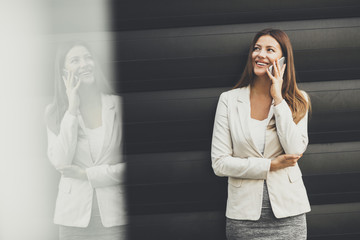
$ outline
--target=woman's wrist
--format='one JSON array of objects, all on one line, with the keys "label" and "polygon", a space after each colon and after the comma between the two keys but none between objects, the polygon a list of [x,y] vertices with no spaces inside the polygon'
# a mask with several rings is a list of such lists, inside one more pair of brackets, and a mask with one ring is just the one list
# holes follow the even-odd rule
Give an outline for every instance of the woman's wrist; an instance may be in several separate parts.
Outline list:
[{"label": "woman's wrist", "polygon": [[71,106],[69,106],[68,111],[71,115],[76,116],[77,114],[77,109]]},{"label": "woman's wrist", "polygon": [[81,174],[81,179],[84,180],[88,181],[89,180],[85,169],[82,169]]},{"label": "woman's wrist", "polygon": [[275,161],[273,159],[270,164],[270,171],[276,171],[277,169],[277,165]]},{"label": "woman's wrist", "polygon": [[279,104],[283,101],[283,98],[281,97],[275,97],[274,100],[274,104],[275,106]]}]

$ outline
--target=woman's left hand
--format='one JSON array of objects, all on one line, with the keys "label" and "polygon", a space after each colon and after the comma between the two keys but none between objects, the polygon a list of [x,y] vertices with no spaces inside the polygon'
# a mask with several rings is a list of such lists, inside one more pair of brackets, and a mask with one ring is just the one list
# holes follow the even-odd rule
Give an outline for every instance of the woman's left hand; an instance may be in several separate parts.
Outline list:
[{"label": "woman's left hand", "polygon": [[274,100],[274,104],[276,105],[280,103],[283,99],[282,92],[283,76],[285,71],[286,65],[286,64],[283,65],[281,69],[280,69],[278,60],[275,60],[273,63],[273,67],[274,75],[271,74],[273,73],[270,73],[269,69],[267,69],[267,73],[269,77],[272,82],[271,88],[270,89],[270,93],[272,97]]},{"label": "woman's left hand", "polygon": [[69,165],[57,169],[64,177],[73,178],[83,180],[88,180],[86,172],[84,169],[76,165]]}]

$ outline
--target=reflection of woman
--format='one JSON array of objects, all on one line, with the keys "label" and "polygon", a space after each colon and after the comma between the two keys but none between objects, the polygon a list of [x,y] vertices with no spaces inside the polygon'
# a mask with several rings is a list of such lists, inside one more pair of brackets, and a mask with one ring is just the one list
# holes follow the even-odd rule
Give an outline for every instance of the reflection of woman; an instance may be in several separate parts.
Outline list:
[{"label": "reflection of woman", "polygon": [[[227,218],[226,231],[228,239],[305,239],[307,235],[305,213],[310,211],[310,206],[297,162],[308,145],[307,120],[309,105],[307,95],[298,89],[296,83],[292,46],[287,35],[281,30],[266,29],[256,34],[251,46],[246,66],[241,78],[233,90],[222,93],[219,100],[215,119],[212,143],[212,165],[216,176],[228,176],[228,196],[226,214]],[[279,60],[282,56],[286,57],[286,65],[279,67]],[[274,72],[270,73],[268,69],[274,63]]]},{"label": "reflection of woman", "polygon": [[101,72],[88,47],[82,43],[74,43],[58,50],[55,69],[55,95],[53,103],[49,105],[46,112],[48,139],[48,155],[51,162],[61,174],[55,212],[54,222],[60,225],[60,239],[124,239],[126,219],[124,195],[122,182],[126,165],[122,162],[121,149],[121,117],[119,97],[110,94],[110,88]]}]

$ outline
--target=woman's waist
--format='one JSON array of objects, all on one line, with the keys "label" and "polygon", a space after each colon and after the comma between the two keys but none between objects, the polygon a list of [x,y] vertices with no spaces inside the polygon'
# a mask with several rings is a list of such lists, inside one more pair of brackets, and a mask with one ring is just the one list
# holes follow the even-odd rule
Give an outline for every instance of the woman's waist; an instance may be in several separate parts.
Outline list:
[{"label": "woman's waist", "polygon": [[243,159],[260,158],[268,159],[272,159],[280,155],[284,154],[284,150],[282,149],[273,149],[271,150],[265,149],[264,153],[262,154],[259,153],[254,150],[254,152],[249,152],[245,153],[242,151],[237,152],[237,151],[234,150],[232,157],[239,158],[239,160]]},{"label": "woman's waist", "polygon": [[88,168],[97,166],[108,165],[110,166],[115,165],[121,163],[120,158],[117,162],[117,160],[109,159],[97,159],[93,160],[92,158],[78,158],[76,156],[72,162],[72,165],[76,165],[85,169]]}]

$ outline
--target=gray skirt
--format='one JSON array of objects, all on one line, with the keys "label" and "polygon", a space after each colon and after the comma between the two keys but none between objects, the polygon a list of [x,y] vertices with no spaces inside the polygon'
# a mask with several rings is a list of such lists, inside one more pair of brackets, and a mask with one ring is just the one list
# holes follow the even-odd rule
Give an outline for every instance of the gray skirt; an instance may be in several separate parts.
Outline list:
[{"label": "gray skirt", "polygon": [[263,205],[260,219],[256,221],[244,220],[226,219],[226,235],[228,240],[238,240],[242,239],[247,240],[286,240],[290,239],[295,240],[303,240],[307,238],[306,214],[302,214],[295,216],[284,218],[279,219],[275,217],[271,208],[270,202],[267,189],[266,183],[264,183]]},{"label": "gray skirt", "polygon": [[127,226],[104,227],[101,221],[101,219],[97,199],[94,191],[92,210],[91,217],[89,225],[85,228],[64,226],[62,225],[59,226],[59,240],[124,240],[128,238],[126,236],[127,232]]}]

